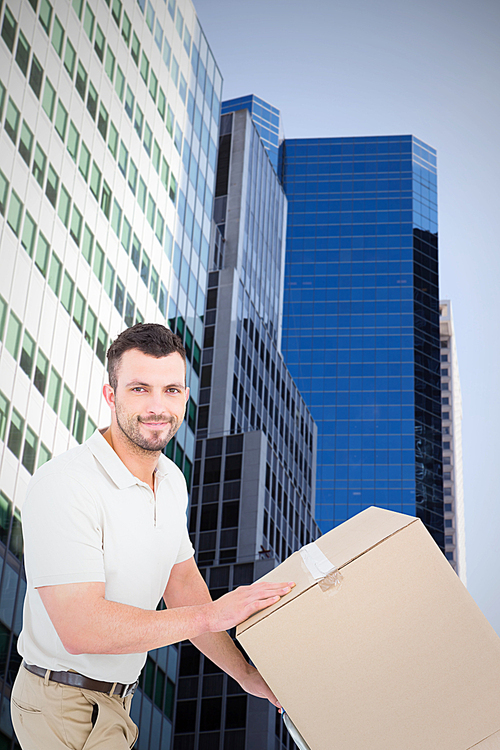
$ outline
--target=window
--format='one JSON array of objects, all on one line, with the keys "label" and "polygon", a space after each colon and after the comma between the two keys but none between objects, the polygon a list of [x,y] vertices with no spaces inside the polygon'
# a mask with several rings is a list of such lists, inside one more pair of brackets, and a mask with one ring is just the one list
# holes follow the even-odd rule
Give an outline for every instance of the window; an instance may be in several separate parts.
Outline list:
[{"label": "window", "polygon": [[18,149],[23,159],[29,167],[30,166],[33,146],[34,140],[34,136],[30,129],[27,125],[23,119],[23,123],[21,128],[21,132]]},{"label": "window", "polygon": [[49,164],[45,191],[46,195],[55,209],[57,202],[57,198],[59,183],[59,177],[51,164]]},{"label": "window", "polygon": [[114,20],[118,27],[120,27],[121,18],[122,10],[122,4],[121,0],[113,0],[112,9],[112,16]]},{"label": "window", "polygon": [[55,122],[55,127],[56,131],[64,143],[66,137],[66,133],[68,118],[68,113],[62,103],[60,99],[59,99],[57,107]]},{"label": "window", "polygon": [[95,18],[95,16],[87,2],[86,5],[83,26],[85,31],[91,42],[93,41]]},{"label": "window", "polygon": [[42,102],[42,106],[51,121],[53,117],[55,101],[55,91],[52,85],[46,76],[45,82],[43,98]]},{"label": "window", "polygon": [[70,429],[73,412],[73,408],[74,396],[70,390],[67,385],[64,385],[62,394],[60,414],[59,415],[61,420],[68,430]]},{"label": "window", "polygon": [[104,270],[104,252],[99,243],[96,241],[93,268],[94,273],[100,282],[102,283],[103,276]]},{"label": "window", "polygon": [[148,196],[147,219],[152,229],[154,229],[155,216],[156,210],[156,205],[150,193]]},{"label": "window", "polygon": [[159,276],[157,271],[153,266],[151,271],[150,288],[150,293],[155,301],[156,303],[158,296],[159,280]]},{"label": "window", "polygon": [[75,67],[76,59],[76,52],[69,39],[67,39],[64,59],[64,66],[72,79],[73,79]]},{"label": "window", "polygon": [[134,238],[132,241],[132,251],[131,256],[132,262],[137,270],[139,270],[139,266],[141,258],[141,244],[136,234],[134,234]]},{"label": "window", "polygon": [[49,35],[52,16],[53,9],[48,0],[42,0],[40,8],[39,17],[40,22],[43,28],[48,35]]},{"label": "window", "polygon": [[125,292],[124,284],[122,282],[118,277],[117,279],[115,291],[114,304],[120,315],[123,315],[124,300]]},{"label": "window", "polygon": [[73,424],[72,433],[77,442],[81,444],[83,440],[85,420],[85,411],[82,405],[77,401],[76,403]]},{"label": "window", "polygon": [[58,214],[66,228],[68,227],[69,223],[69,219],[71,204],[71,199],[69,194],[64,185],[61,185],[61,190],[58,209]]},{"label": "window", "polygon": [[91,81],[89,84],[89,88],[87,100],[87,109],[90,115],[94,121],[96,120],[97,112],[98,95],[96,90]]},{"label": "window", "polygon": [[171,137],[173,135],[174,117],[173,112],[170,106],[171,105],[168,105],[167,110],[167,115],[166,126],[167,130]]},{"label": "window", "polygon": [[148,81],[149,69],[149,62],[143,50],[142,54],[140,70],[141,76],[146,85],[147,85]]},{"label": "window", "polygon": [[21,340],[21,334],[22,324],[15,314],[11,310],[10,314],[5,343],[6,348],[15,360],[17,361]]},{"label": "window", "polygon": [[111,194],[112,196],[111,190],[105,179],[103,181],[103,185],[101,197],[101,207],[107,219],[111,218],[110,217],[111,201]]},{"label": "window", "polygon": [[104,283],[104,287],[106,292],[111,299],[113,298],[115,271],[113,267],[107,259],[106,264],[106,271]]},{"label": "window", "polygon": [[76,163],[80,138],[79,133],[73,121],[71,121],[69,128],[67,145],[67,149],[75,163]]},{"label": "window", "polygon": [[169,166],[164,157],[162,159],[161,180],[166,190],[168,190],[168,188]]},{"label": "window", "polygon": [[87,224],[85,224],[84,228],[82,246],[82,254],[90,266],[92,258],[94,241],[94,237],[92,233]]},{"label": "window", "polygon": [[16,30],[17,30],[17,23],[8,6],[7,6],[5,10],[4,18],[1,33],[1,35],[5,42],[8,48],[11,53],[13,52]]},{"label": "window", "polygon": [[131,158],[130,163],[128,181],[128,183],[134,195],[135,195],[137,186],[138,170],[133,160]]},{"label": "window", "polygon": [[139,65],[140,43],[138,38],[135,32],[133,32],[132,42],[131,49],[131,54],[134,61],[137,66]]},{"label": "window", "polygon": [[88,180],[89,171],[90,165],[90,152],[85,143],[82,141],[80,153],[79,166],[79,170],[87,183]]},{"label": "window", "polygon": [[22,457],[22,463],[29,473],[33,474],[35,470],[35,464],[38,445],[38,437],[32,429],[28,425],[26,431],[23,454]]},{"label": "window", "polygon": [[74,308],[73,311],[73,320],[80,331],[83,331],[83,325],[85,314],[86,303],[82,293],[78,288],[76,291]]},{"label": "window", "polygon": [[77,245],[80,246],[81,236],[82,231],[83,219],[82,215],[77,208],[76,205],[73,205],[72,217],[71,220],[70,235]]},{"label": "window", "polygon": [[43,70],[38,60],[34,54],[32,60],[30,73],[29,84],[38,100],[40,98],[42,82],[43,78]]},{"label": "window", "polygon": [[4,174],[0,171],[0,214],[5,215],[6,206],[9,184]]},{"label": "window", "polygon": [[62,263],[56,254],[52,252],[49,274],[48,279],[48,283],[50,287],[58,298],[59,293],[62,275]]},{"label": "window", "polygon": [[110,126],[110,130],[108,142],[108,147],[114,158],[116,159],[118,144],[118,132],[113,122],[111,120]]},{"label": "window", "polygon": [[111,223],[113,229],[118,237],[120,236],[122,216],[122,210],[115,198],[113,204],[113,210],[112,214]]},{"label": "window", "polygon": [[38,389],[42,396],[44,396],[47,383],[48,372],[49,362],[47,358],[39,348],[38,352],[35,370],[34,381],[34,386]]},{"label": "window", "polygon": [[72,0],[72,5],[79,19],[80,20],[81,20],[83,8],[83,0]]},{"label": "window", "polygon": [[[153,138],[151,129],[148,123],[146,121],[144,131],[144,137],[143,144],[148,156],[152,156],[151,155],[152,142]],[[137,107],[136,114],[137,114],[138,109]]]},{"label": "window", "polygon": [[142,256],[142,260],[140,276],[147,288],[148,287],[150,268],[150,260],[148,256],[144,250]]},{"label": "window", "polygon": [[92,349],[94,348],[96,331],[97,323],[97,317],[93,311],[89,306],[87,313],[85,328],[85,339]]},{"label": "window", "polygon": [[140,139],[142,139],[142,134],[144,122],[144,116],[140,108],[136,105],[135,116],[134,127]]},{"label": "window", "polygon": [[37,469],[52,458],[52,455],[48,448],[42,443],[41,442],[39,453],[38,464]]},{"label": "window", "polygon": [[88,76],[86,71],[80,61],[78,64],[76,79],[75,82],[75,88],[84,102],[85,100],[86,91],[87,85],[87,80]]},{"label": "window", "polygon": [[34,220],[30,214],[26,211],[25,217],[22,236],[21,243],[31,258],[33,257],[33,253],[35,244],[36,234],[37,228]]},{"label": "window", "polygon": [[127,294],[125,312],[124,319],[127,326],[132,326],[134,321],[135,304],[129,294]]},{"label": "window", "polygon": [[10,402],[6,398],[0,390],[0,440],[4,441],[5,439],[6,425],[8,416],[8,412],[10,407]]},{"label": "window", "polygon": [[164,226],[165,224],[164,219],[159,210],[158,210],[156,214],[156,225],[155,232],[156,236],[160,243],[163,243]]},{"label": "window", "polygon": [[152,69],[150,73],[149,88],[149,92],[154,102],[156,103],[158,87],[158,80]]},{"label": "window", "polygon": [[12,410],[11,422],[8,439],[8,447],[18,459],[20,457],[23,433],[24,429],[25,421],[16,409]]},{"label": "window", "polygon": [[36,254],[35,259],[35,264],[45,278],[46,277],[49,256],[50,252],[50,247],[48,242],[42,232],[39,232],[38,239]]},{"label": "window", "polygon": [[95,162],[93,162],[92,167],[92,171],[90,181],[90,189],[94,196],[97,201],[99,200],[101,184],[102,175],[100,171]]},{"label": "window", "polygon": [[20,121],[20,113],[11,98],[9,98],[5,120],[5,129],[7,133],[16,146],[17,145],[17,141],[19,125]]},{"label": "window", "polygon": [[30,52],[31,51],[30,46],[27,41],[22,31],[20,31],[18,41],[16,53],[16,62],[21,70],[24,76],[26,77],[28,68]]},{"label": "window", "polygon": [[121,243],[128,255],[130,251],[130,247],[132,230],[130,223],[124,215],[123,219],[123,223],[121,235]]},{"label": "window", "polygon": [[159,89],[158,103],[157,108],[158,106],[158,111],[163,121],[164,119],[165,121],[166,105],[166,97],[161,87]]},{"label": "window", "polygon": [[95,37],[94,48],[102,64],[104,57],[105,41],[105,37],[103,32],[99,24],[97,24]]},{"label": "window", "polygon": [[99,325],[98,338],[96,348],[96,355],[103,365],[106,360],[106,356],[108,336],[107,333],[100,323]]},{"label": "window", "polygon": [[147,191],[146,186],[144,181],[141,176],[139,179],[139,184],[138,195],[137,199],[140,206],[143,212],[145,212],[146,200]]},{"label": "window", "polygon": [[16,236],[19,237],[23,208],[22,202],[14,190],[12,190],[7,221]]},{"label": "window", "polygon": [[118,166],[124,177],[126,177],[127,170],[128,156],[128,152],[122,140],[120,143],[120,148],[118,160]]},{"label": "window", "polygon": [[106,53],[106,57],[105,68],[106,73],[112,82],[114,80],[115,66],[116,59],[111,49],[108,44]]},{"label": "window", "polygon": [[20,362],[19,363],[22,370],[27,374],[30,379],[33,371],[35,348],[35,341],[26,330],[25,330],[21,352]]},{"label": "window", "polygon": [[107,111],[101,102],[99,107],[98,128],[99,131],[105,142],[107,137],[108,119],[109,119]]},{"label": "window", "polygon": [[60,299],[63,306],[70,315],[72,308],[74,293],[74,283],[66,270],[64,276]]},{"label": "window", "polygon": [[121,102],[123,103],[124,92],[125,82],[125,77],[119,65],[117,71],[115,83],[115,90]]},{"label": "window", "polygon": [[132,119],[133,110],[134,104],[134,96],[131,89],[129,85],[127,85],[127,90],[125,100],[125,110],[130,119]]},{"label": "window", "polygon": [[128,48],[130,43],[131,31],[131,22],[126,12],[124,12],[123,17],[122,28],[121,32],[124,40]]}]

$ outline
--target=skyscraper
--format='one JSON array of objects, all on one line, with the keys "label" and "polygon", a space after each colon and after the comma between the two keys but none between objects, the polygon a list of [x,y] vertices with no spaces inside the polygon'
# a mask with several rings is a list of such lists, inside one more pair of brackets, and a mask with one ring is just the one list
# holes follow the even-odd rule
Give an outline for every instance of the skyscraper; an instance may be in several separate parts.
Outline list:
[{"label": "skyscraper", "polygon": [[444,549],[441,446],[441,400],[439,362],[439,317],[436,174],[436,151],[412,136],[384,136],[374,137],[286,140],[282,147],[282,180],[288,200],[287,244],[282,352],[318,426],[316,518],[323,532],[372,504],[420,516],[440,546]]},{"label": "skyscraper", "polygon": [[[315,424],[284,363],[280,348],[286,206],[283,190],[249,112],[245,109],[222,115],[215,197],[215,238],[208,284],[196,453],[189,525],[199,564],[215,598],[238,585],[251,583],[293,552],[319,535],[314,519]],[[174,744],[174,750],[291,749],[293,745],[274,707],[264,701],[247,695],[189,643],[181,647]]]},{"label": "skyscraper", "polygon": [[445,545],[446,556],[464,584],[467,584],[466,566],[464,499],[462,451],[462,404],[457,352],[451,301],[443,299],[440,303],[441,388],[442,395],[443,471]]},{"label": "skyscraper", "polygon": [[[203,331],[222,79],[190,0],[147,1],[117,0],[17,0],[0,3],[0,262],[0,478],[0,696],[1,700],[0,745],[12,747],[8,707],[9,690],[19,662],[16,650],[25,585],[20,562],[22,549],[19,512],[29,478],[38,465],[82,440],[109,419],[101,398],[106,350],[111,338],[128,325],[141,321],[169,323],[184,339],[188,356],[187,377],[192,397],[187,421],[170,445],[171,454],[191,482]],[[177,668],[177,650],[170,647],[150,654],[132,710],[142,729],[138,748],[170,748],[174,682]]]}]

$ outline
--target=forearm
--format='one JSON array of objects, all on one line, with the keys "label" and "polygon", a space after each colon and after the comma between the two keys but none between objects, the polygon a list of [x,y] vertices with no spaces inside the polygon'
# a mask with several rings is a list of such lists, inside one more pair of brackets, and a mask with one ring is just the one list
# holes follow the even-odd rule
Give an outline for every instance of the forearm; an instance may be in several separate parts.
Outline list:
[{"label": "forearm", "polygon": [[220,632],[218,633],[206,633],[190,639],[193,644],[207,657],[230,676],[239,683],[255,669],[249,665],[243,655],[227,632]]}]

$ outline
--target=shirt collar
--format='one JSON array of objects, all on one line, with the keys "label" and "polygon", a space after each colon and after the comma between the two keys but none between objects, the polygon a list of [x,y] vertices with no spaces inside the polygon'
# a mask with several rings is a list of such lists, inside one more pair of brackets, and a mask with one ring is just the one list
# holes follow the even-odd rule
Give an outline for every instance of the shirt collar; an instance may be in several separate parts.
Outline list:
[{"label": "shirt collar", "polygon": [[[119,489],[123,489],[137,484],[142,485],[145,484],[139,479],[127,468],[99,430],[96,430],[93,434],[85,443],[96,459]],[[162,453],[159,458],[156,472],[159,483],[168,473],[168,461]]]}]

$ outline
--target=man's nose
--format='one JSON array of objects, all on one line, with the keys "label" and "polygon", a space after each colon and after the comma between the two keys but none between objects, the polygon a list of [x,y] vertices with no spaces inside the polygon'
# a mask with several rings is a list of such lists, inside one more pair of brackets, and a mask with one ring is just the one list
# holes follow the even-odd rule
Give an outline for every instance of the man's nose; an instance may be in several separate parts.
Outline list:
[{"label": "man's nose", "polygon": [[151,392],[148,400],[147,407],[148,412],[158,415],[168,413],[168,401],[161,392],[155,392]]}]

